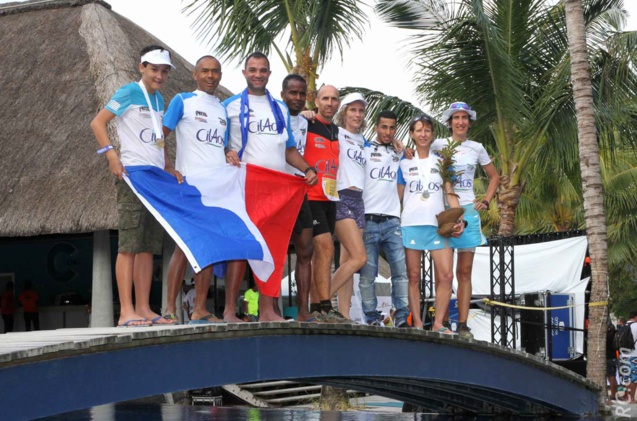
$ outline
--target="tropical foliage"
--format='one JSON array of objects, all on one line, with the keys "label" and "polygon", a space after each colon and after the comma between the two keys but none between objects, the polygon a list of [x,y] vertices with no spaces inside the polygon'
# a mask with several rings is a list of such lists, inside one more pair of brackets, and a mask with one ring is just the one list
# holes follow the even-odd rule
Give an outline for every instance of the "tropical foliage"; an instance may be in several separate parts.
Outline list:
[{"label": "tropical foliage", "polygon": [[[525,186],[538,180],[549,179],[557,172],[562,180],[579,180],[579,162],[575,110],[570,82],[570,67],[563,2],[552,6],[541,0],[460,0],[454,3],[441,0],[378,0],[376,10],[391,25],[415,30],[412,42],[415,79],[422,99],[441,112],[452,102],[462,100],[469,103],[479,114],[472,130],[472,136],[487,146],[501,172],[501,185],[499,193],[499,235],[511,235],[515,232],[517,207]],[[614,152],[635,135],[637,115],[624,110],[634,109],[637,76],[632,66],[635,52],[628,48],[636,39],[634,34],[621,33],[624,18],[621,0],[589,0],[585,12],[588,36],[591,41],[589,51],[593,65],[593,81],[597,119],[600,133],[612,132],[621,135],[603,137],[608,151]],[[568,191],[568,182],[561,192],[572,198],[575,190]]]},{"label": "tropical foliage", "polygon": [[357,0],[333,0],[317,1],[295,0],[192,0],[183,8],[187,13],[196,15],[195,28],[201,39],[215,46],[216,51],[223,59],[240,61],[255,50],[269,54],[274,50],[283,62],[288,72],[300,74],[307,79],[309,88],[308,104],[313,104],[313,94],[316,89],[316,81],[322,65],[331,58],[335,50],[342,56],[343,50],[353,40],[362,38],[367,17]]}]

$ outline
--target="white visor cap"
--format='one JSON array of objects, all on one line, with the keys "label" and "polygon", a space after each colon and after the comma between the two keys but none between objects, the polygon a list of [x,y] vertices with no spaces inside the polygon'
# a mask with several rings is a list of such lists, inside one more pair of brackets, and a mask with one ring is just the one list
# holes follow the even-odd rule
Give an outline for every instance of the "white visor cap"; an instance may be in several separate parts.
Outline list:
[{"label": "white visor cap", "polygon": [[156,49],[148,52],[141,57],[140,62],[141,63],[147,62],[152,64],[159,65],[170,65],[173,69],[176,68],[172,65],[169,52],[165,50]]}]

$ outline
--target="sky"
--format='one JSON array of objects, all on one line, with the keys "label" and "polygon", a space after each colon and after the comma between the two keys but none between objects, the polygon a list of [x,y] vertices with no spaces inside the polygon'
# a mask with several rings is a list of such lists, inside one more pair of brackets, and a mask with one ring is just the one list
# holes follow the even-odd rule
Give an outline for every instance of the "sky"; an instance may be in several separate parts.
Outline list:
[{"label": "sky", "polygon": [[[332,84],[338,87],[362,87],[381,91],[386,94],[400,97],[426,110],[423,103],[418,101],[409,65],[411,54],[409,48],[409,37],[414,31],[393,28],[382,22],[376,17],[371,7],[367,5],[364,9],[370,21],[362,40],[354,40],[346,50],[343,59],[336,53],[319,74],[319,84],[324,83]],[[207,54],[215,55],[212,47],[199,42],[191,26],[193,19],[181,11],[187,1],[175,0],[106,0],[112,7],[115,12],[131,20],[161,40],[166,47],[193,63],[200,57]],[[223,74],[221,84],[233,92],[239,92],[245,88],[245,80],[241,73],[241,64],[222,62]],[[273,53],[270,57],[272,73],[268,87],[275,96],[279,95],[281,82],[287,73],[278,56]],[[624,7],[630,15],[626,30],[637,30],[637,0],[624,0]],[[9,0],[0,0],[1,4]],[[280,45],[285,46],[284,39]],[[369,5],[374,1],[367,1]]]}]

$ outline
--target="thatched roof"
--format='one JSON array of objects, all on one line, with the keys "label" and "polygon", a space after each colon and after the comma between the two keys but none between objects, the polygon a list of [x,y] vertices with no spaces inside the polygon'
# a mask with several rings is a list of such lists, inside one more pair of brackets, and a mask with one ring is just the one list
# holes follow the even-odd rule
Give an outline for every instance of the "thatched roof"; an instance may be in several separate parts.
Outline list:
[{"label": "thatched roof", "polygon": [[[96,155],[97,144],[89,126],[90,121],[120,86],[140,78],[137,68],[139,50],[149,44],[165,44],[127,19],[111,11],[107,3],[96,0],[35,0],[31,2],[0,4],[0,95],[2,99],[0,141],[0,237],[27,236],[62,233],[77,233],[116,228],[117,217],[113,180],[104,157]],[[178,92],[194,90],[191,65],[167,46],[171,51],[176,69],[172,71],[163,93],[166,103]],[[224,88],[220,88],[217,95],[224,100],[231,93]],[[113,141],[117,142],[114,126],[110,130]]]}]

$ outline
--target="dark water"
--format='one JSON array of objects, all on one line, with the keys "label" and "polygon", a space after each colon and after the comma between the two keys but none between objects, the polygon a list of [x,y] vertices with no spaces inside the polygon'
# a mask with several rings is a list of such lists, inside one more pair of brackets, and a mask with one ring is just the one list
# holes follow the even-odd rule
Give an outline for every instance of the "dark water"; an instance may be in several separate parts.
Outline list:
[{"label": "dark water", "polygon": [[[271,409],[236,407],[190,406],[162,404],[148,404],[120,403],[122,404],[105,405],[55,416],[39,419],[43,421],[207,421],[213,420],[222,421],[244,420],[249,421],[396,421],[409,420],[414,421],[437,420],[511,420],[519,419],[532,420],[552,420],[552,416],[540,418],[534,417],[483,417],[443,416],[434,414],[388,412],[352,411],[345,412],[333,411],[319,411],[307,409],[293,409],[289,408]],[[587,420],[598,420],[602,418],[587,418]],[[607,419],[621,419],[611,417]]]}]

